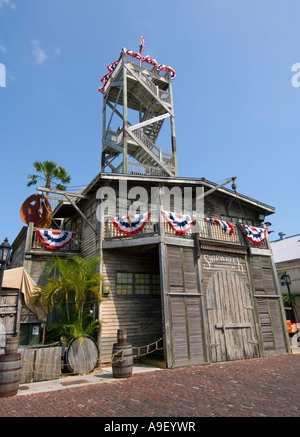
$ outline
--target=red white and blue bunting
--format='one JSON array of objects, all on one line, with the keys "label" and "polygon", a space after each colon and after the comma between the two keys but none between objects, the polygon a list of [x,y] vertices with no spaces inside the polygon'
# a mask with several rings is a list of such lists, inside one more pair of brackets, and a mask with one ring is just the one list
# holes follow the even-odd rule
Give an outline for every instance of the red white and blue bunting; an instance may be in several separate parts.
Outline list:
[{"label": "red white and blue bunting", "polygon": [[267,236],[267,229],[244,225],[244,227],[247,233],[247,237],[253,244],[258,245],[262,244],[265,240]]},{"label": "red white and blue bunting", "polygon": [[111,220],[116,229],[120,232],[127,235],[132,235],[140,232],[145,226],[151,216],[151,212],[146,213],[133,214],[115,217],[111,218]]},{"label": "red white and blue bunting", "polygon": [[162,214],[171,228],[179,235],[183,235],[189,230],[193,227],[196,221],[195,218],[188,215],[183,215],[171,212],[163,211],[161,211]]},{"label": "red white and blue bunting", "polygon": [[212,223],[216,223],[221,226],[221,227],[225,233],[231,236],[233,232],[234,229],[233,224],[229,223],[231,222],[221,220],[214,218],[206,218],[205,216],[204,220]]},{"label": "red white and blue bunting", "polygon": [[[145,44],[144,37],[141,35],[140,53],[134,52],[125,48],[124,47],[122,51],[127,54],[138,59],[142,62],[146,62],[154,66],[158,72],[162,71],[166,71],[170,73],[170,77],[172,80],[176,78],[176,73],[174,69],[168,66],[162,64],[158,64],[156,60],[151,58],[148,54],[144,58],[143,55]],[[101,79],[103,86],[98,88],[98,92],[104,93],[105,87],[111,75],[117,66],[121,58],[121,55],[118,60],[111,63],[106,66],[109,72],[104,75]]]},{"label": "red white and blue bunting", "polygon": [[36,231],[42,244],[48,248],[54,250],[58,250],[64,247],[68,244],[69,244],[75,235],[75,232],[62,231],[58,230],[47,230],[37,229]]},{"label": "red white and blue bunting", "polygon": [[[111,220],[115,228],[121,233],[127,235],[131,235],[139,233],[143,229],[150,218],[151,212],[146,213],[134,214],[113,217]],[[196,223],[196,219],[194,216],[186,215],[165,211],[161,211],[162,214],[169,226],[179,235],[185,235]],[[248,239],[251,240],[253,244],[258,245],[262,244],[265,240],[267,235],[267,229],[244,225],[244,229],[246,230]],[[53,248],[57,248],[58,246],[53,247],[55,243],[59,240],[58,236],[54,235],[53,234],[57,234],[61,231],[48,231],[39,231],[40,238],[44,245],[49,244],[47,247]],[[234,231],[234,225],[230,222],[214,218],[210,218],[204,217],[204,220],[209,222],[218,224],[227,235],[231,236]],[[48,233],[52,235],[51,247],[49,241],[51,239]],[[43,232],[43,242],[40,233]],[[69,243],[67,241],[60,248]],[[66,231],[64,234],[68,234]]]}]

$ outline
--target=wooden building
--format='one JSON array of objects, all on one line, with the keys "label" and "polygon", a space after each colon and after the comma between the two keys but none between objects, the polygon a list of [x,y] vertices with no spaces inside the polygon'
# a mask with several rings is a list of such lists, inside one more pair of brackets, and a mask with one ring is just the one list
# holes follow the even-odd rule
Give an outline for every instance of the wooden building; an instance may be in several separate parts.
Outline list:
[{"label": "wooden building", "polygon": [[[292,236],[288,236],[283,232],[279,232],[279,239],[271,241],[271,247],[280,285],[282,295],[288,297],[285,309],[286,317],[294,323],[300,323],[300,245],[300,233]],[[289,275],[290,282],[287,287],[286,280],[281,277],[285,274]],[[289,292],[292,298],[292,305],[289,301]]]},{"label": "wooden building", "polygon": [[0,340],[0,347],[5,348],[5,337],[19,335],[19,345],[28,345],[39,344],[42,338],[46,320],[46,312],[43,307],[38,308],[32,304],[32,296],[36,289],[36,284],[22,266],[14,269],[8,269],[4,271],[4,275],[0,297],[0,331],[4,333],[3,342]]},{"label": "wooden building", "polygon": [[[267,229],[263,225],[266,216],[274,213],[274,208],[227,188],[201,178],[182,178],[177,176],[176,142],[172,90],[172,76],[175,72],[169,67],[161,70],[154,62],[124,49],[103,83],[103,139],[101,171],[81,193],[66,194],[56,191],[55,195],[65,196],[53,213],[52,226],[72,234],[73,240],[57,251],[44,246],[39,230],[31,224],[22,230],[13,247],[17,263],[22,264],[37,283],[41,283],[44,262],[51,256],[78,253],[87,258],[100,255],[102,259],[100,269],[104,279],[102,302],[99,309],[101,324],[99,343],[102,362],[109,362],[118,329],[127,329],[128,340],[134,347],[163,345],[164,360],[168,367],[234,360],[286,353],[290,351],[280,290],[269,244]],[[164,122],[169,122],[171,144],[168,153],[158,146],[159,135],[163,130]],[[49,196],[49,190],[39,187],[40,191]]]}]

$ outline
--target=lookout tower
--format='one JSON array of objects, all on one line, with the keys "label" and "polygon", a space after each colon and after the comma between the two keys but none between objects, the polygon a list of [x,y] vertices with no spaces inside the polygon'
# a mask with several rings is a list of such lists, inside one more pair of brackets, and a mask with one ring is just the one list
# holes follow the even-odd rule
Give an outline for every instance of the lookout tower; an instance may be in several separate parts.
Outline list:
[{"label": "lookout tower", "polygon": [[118,60],[108,65],[108,73],[101,78],[103,85],[99,90],[103,95],[103,114],[101,172],[107,172],[125,174],[172,177],[177,175],[176,144],[172,89],[172,80],[176,75],[173,69],[164,65],[159,65],[156,60],[148,56],[142,57],[142,50],[138,53],[123,49]]}]

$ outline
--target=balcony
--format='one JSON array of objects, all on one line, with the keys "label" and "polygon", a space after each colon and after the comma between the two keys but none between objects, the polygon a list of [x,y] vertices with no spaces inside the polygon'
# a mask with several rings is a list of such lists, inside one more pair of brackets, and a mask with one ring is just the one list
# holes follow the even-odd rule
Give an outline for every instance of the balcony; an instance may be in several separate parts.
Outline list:
[{"label": "balcony", "polygon": [[[192,239],[196,229],[193,227],[183,235],[178,235],[170,226],[166,221],[159,222],[157,214],[152,214],[152,221],[147,222],[145,226],[139,233],[132,235],[123,234],[119,232],[110,220],[105,221],[104,226],[104,233],[103,237],[105,241],[112,240],[120,240],[124,241],[137,239],[154,236],[159,237],[163,235],[170,237],[189,239]],[[199,233],[199,237],[200,241],[214,243],[219,243],[229,245],[249,246],[251,248],[268,249],[268,245],[267,238],[261,245],[256,245],[247,238],[242,232],[239,226],[233,224],[233,233],[230,235],[223,230],[219,224],[210,222],[205,220],[199,220],[199,226],[197,230]]]},{"label": "balcony", "polygon": [[68,255],[73,254],[77,254],[81,252],[81,247],[80,234],[75,232],[75,236],[73,237],[71,241],[62,247],[57,249],[52,249],[45,246],[40,239],[37,231],[42,229],[36,228],[29,226],[28,229],[27,235],[25,252],[28,254],[56,254],[54,255],[63,254]]}]

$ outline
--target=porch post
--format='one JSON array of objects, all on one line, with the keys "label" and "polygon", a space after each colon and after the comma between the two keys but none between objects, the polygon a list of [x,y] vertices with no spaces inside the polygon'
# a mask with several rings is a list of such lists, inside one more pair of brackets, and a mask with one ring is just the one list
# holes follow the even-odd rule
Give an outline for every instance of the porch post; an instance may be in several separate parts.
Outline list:
[{"label": "porch post", "polygon": [[165,243],[160,243],[159,246],[160,278],[161,293],[162,313],[162,322],[164,341],[164,359],[167,363],[168,368],[172,367],[173,362],[172,358],[171,349],[171,339],[169,315],[168,298],[168,281],[167,258],[166,247]]}]

